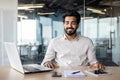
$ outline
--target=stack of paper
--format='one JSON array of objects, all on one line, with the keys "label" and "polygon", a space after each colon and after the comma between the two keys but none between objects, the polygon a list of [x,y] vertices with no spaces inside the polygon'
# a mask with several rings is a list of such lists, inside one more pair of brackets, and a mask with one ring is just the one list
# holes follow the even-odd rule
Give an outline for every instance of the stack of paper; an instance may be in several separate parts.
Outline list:
[{"label": "stack of paper", "polygon": [[64,77],[85,77],[86,76],[82,71],[78,70],[64,70]]}]

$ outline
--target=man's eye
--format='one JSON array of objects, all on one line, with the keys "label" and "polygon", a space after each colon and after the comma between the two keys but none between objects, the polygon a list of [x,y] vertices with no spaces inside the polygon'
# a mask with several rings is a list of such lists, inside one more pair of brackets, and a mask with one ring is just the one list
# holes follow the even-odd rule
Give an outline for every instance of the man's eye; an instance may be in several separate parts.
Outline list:
[{"label": "man's eye", "polygon": [[70,23],[69,22],[65,22],[66,25]]},{"label": "man's eye", "polygon": [[65,22],[66,25],[70,24],[73,25],[77,25],[77,22]]},{"label": "man's eye", "polygon": [[76,22],[72,22],[72,25],[76,25],[78,23]]}]

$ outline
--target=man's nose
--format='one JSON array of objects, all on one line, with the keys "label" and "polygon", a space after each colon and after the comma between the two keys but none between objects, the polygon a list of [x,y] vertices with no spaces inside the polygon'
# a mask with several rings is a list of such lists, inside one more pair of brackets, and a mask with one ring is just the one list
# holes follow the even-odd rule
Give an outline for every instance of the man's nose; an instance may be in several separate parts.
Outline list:
[{"label": "man's nose", "polygon": [[71,27],[72,27],[72,23],[69,23],[68,26]]}]

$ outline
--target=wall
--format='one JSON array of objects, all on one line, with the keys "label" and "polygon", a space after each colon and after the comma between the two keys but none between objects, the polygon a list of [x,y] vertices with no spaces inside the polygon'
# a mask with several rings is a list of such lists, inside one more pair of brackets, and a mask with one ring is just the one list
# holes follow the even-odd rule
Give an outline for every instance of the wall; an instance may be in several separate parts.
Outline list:
[{"label": "wall", "polygon": [[0,0],[0,66],[7,65],[9,64],[5,49],[4,48],[4,42],[16,42],[16,37],[17,33],[16,35],[17,29],[16,30],[17,26],[17,0]]}]

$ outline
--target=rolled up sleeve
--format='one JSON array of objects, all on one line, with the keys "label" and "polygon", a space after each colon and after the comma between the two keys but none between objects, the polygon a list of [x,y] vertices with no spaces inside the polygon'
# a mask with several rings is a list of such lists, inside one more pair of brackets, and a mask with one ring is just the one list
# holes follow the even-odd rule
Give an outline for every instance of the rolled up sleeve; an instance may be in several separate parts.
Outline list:
[{"label": "rolled up sleeve", "polygon": [[52,61],[55,57],[55,53],[54,48],[53,44],[54,46],[54,42],[55,41],[51,40],[48,47],[44,58],[41,64],[42,65],[47,61]]},{"label": "rolled up sleeve", "polygon": [[96,56],[94,46],[91,40],[90,41],[87,52],[89,64],[93,64],[97,62],[98,62],[96,58]]}]

